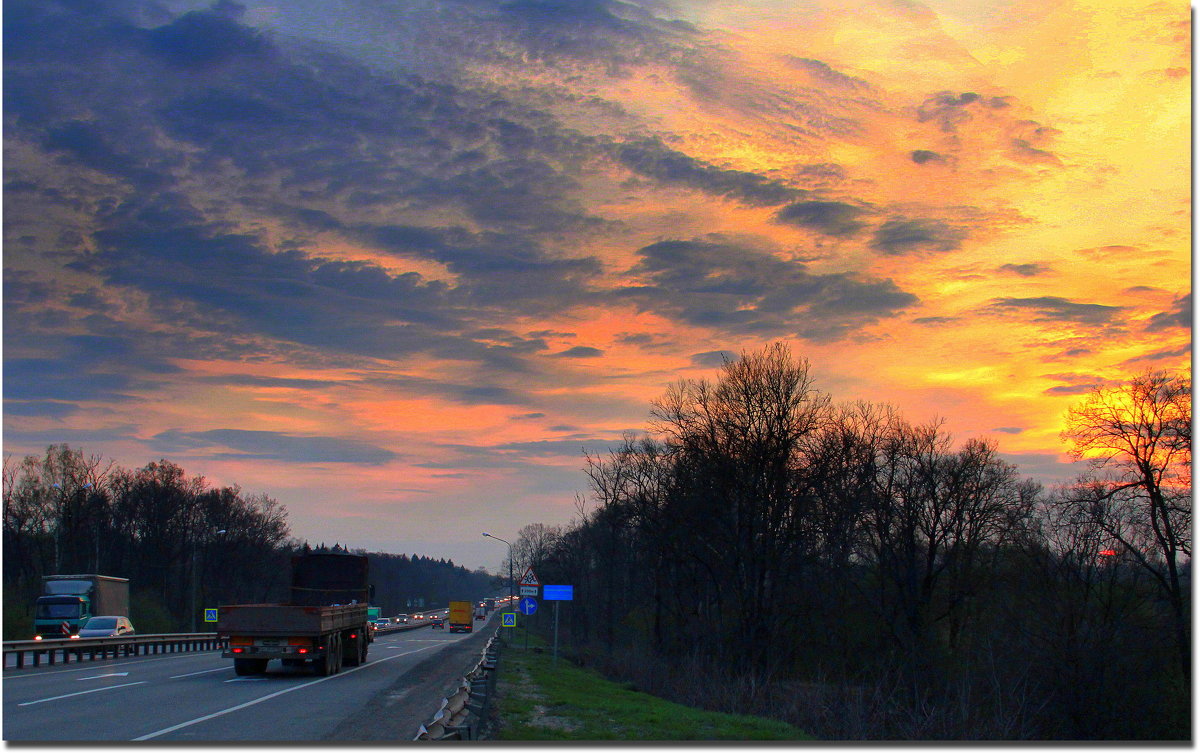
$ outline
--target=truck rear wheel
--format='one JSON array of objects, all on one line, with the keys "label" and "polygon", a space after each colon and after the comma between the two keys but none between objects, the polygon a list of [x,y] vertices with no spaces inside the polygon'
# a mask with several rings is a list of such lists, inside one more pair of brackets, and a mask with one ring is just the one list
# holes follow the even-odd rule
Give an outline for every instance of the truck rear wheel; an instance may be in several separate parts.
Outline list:
[{"label": "truck rear wheel", "polygon": [[341,668],[341,649],[340,635],[335,635],[328,638],[323,659],[320,663],[315,664],[316,675],[325,676],[336,674]]},{"label": "truck rear wheel", "polygon": [[265,659],[234,659],[234,665],[235,673],[239,676],[261,674],[265,673],[268,661]]}]

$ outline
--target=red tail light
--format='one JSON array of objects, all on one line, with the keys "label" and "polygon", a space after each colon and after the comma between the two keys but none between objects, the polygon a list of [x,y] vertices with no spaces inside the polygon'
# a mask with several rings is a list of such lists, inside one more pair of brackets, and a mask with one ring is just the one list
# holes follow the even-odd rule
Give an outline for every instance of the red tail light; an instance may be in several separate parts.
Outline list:
[{"label": "red tail light", "polygon": [[239,653],[243,653],[245,651],[243,647],[232,647],[231,652],[235,654]]},{"label": "red tail light", "polygon": [[308,653],[309,649],[302,647],[297,650],[299,654],[304,654]]}]

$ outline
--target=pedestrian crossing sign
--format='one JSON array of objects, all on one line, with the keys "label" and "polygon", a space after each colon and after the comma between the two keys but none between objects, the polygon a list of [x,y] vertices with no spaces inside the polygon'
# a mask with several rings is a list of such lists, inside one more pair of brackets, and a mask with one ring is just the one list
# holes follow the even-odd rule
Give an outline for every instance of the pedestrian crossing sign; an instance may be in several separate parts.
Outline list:
[{"label": "pedestrian crossing sign", "polygon": [[501,613],[502,621],[502,627],[516,627],[516,613]]},{"label": "pedestrian crossing sign", "polygon": [[208,623],[214,623],[218,621],[218,608],[204,608],[204,621]]}]

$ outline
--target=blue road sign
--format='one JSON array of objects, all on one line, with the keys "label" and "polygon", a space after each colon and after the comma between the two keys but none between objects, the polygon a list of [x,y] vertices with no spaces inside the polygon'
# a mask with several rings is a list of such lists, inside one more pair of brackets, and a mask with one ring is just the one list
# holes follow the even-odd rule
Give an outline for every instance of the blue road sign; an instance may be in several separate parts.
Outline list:
[{"label": "blue road sign", "polygon": [[519,602],[518,608],[521,613],[528,616],[534,614],[537,609],[537,600],[531,597],[524,597]]},{"label": "blue road sign", "polygon": [[543,599],[549,601],[553,600],[562,601],[569,601],[573,600],[573,585],[543,585]]},{"label": "blue road sign", "polygon": [[516,613],[501,613],[502,621],[502,627],[516,627]]},{"label": "blue road sign", "polygon": [[204,622],[218,622],[218,608],[204,608]]}]

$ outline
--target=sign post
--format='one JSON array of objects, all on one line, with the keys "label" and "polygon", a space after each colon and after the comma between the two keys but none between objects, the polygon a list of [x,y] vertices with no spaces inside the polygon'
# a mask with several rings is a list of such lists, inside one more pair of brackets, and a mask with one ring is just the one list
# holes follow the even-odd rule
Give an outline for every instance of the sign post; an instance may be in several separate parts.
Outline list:
[{"label": "sign post", "polygon": [[[518,585],[520,597],[529,598],[537,597],[541,583],[538,577],[530,565],[524,573]],[[525,630],[525,648],[528,649],[528,626],[526,623]],[[524,614],[531,615],[536,608],[536,600],[531,600],[534,605],[533,610]]]},{"label": "sign post", "polygon": [[[518,602],[518,608],[521,613],[527,616],[533,615],[537,609],[537,601],[531,596],[525,596]],[[524,630],[525,644],[524,648],[528,650],[529,629],[528,624],[525,624]],[[524,590],[526,587],[522,587]]]},{"label": "sign post", "polygon": [[547,585],[543,586],[543,599],[549,601],[555,601],[555,607],[554,636],[553,649],[553,662],[557,663],[559,613],[559,602],[573,600],[573,585]]}]

